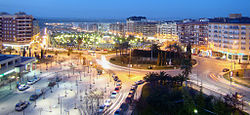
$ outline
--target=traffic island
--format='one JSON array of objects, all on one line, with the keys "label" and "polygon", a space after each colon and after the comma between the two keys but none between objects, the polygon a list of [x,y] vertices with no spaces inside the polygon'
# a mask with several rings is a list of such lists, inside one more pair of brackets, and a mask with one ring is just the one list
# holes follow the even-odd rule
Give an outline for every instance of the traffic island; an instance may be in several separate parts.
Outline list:
[{"label": "traffic island", "polygon": [[[110,60],[109,61],[114,64],[117,65],[121,66],[128,67],[130,66],[131,68],[138,69],[156,70],[171,69],[177,69],[181,66],[177,65],[166,65],[160,66],[162,65],[157,65],[157,62],[154,62],[148,59],[139,59],[136,57],[131,57],[130,62],[129,61],[129,56],[125,55],[121,56],[117,56],[110,58]],[[171,61],[170,64],[172,63]]]},{"label": "traffic island", "polygon": [[233,70],[224,74],[223,77],[229,81],[232,82],[236,83],[240,85],[246,86],[246,87],[250,88],[250,75],[249,77],[250,73],[250,69],[235,69],[237,70]]},{"label": "traffic island", "polygon": [[[169,69],[167,70],[174,69],[178,69],[180,68],[180,64],[174,60],[167,60],[169,61],[164,63],[166,64],[159,65],[159,61],[158,63],[157,60],[150,60],[150,58],[138,59],[138,57],[131,57],[130,62],[129,61],[129,56],[125,55],[121,56],[115,56],[110,58],[109,61],[113,64],[126,67],[130,67],[129,66],[134,69],[138,69],[155,70],[164,70]],[[197,62],[197,61],[193,59],[191,63],[193,64],[191,65],[195,65]]]}]

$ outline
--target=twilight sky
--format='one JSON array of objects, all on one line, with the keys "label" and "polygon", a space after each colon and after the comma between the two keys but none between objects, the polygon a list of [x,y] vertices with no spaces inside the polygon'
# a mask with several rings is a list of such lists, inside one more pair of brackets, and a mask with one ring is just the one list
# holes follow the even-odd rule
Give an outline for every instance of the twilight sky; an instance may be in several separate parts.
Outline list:
[{"label": "twilight sky", "polygon": [[151,18],[156,18],[177,19],[188,18],[211,17],[224,17],[231,13],[242,13],[243,16],[250,16],[250,0],[0,0],[0,12],[7,12],[12,14],[19,11],[23,11],[36,17],[54,17],[85,18],[111,18],[120,19],[135,15],[145,16]]}]

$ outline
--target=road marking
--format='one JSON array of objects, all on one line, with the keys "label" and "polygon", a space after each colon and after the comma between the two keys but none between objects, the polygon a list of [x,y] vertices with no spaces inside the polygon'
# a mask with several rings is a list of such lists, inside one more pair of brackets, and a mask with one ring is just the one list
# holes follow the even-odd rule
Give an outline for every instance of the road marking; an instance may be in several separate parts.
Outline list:
[{"label": "road marking", "polygon": [[213,74],[208,75],[211,76],[209,77],[216,81],[219,81],[219,79]]}]

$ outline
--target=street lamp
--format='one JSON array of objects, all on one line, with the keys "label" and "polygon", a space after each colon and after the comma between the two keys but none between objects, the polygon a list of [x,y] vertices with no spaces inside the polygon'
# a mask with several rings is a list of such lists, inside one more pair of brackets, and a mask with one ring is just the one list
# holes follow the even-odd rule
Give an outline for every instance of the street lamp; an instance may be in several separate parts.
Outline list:
[{"label": "street lamp", "polygon": [[194,109],[194,113],[197,114],[198,114],[198,110],[196,109]]},{"label": "street lamp", "polygon": [[81,72],[79,70],[80,77],[80,81],[82,81],[81,76]]}]

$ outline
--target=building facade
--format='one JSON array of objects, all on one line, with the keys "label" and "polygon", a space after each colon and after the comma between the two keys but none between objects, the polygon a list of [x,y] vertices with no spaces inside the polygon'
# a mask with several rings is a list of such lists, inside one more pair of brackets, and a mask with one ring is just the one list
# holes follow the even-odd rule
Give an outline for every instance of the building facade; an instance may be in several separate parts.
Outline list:
[{"label": "building facade", "polygon": [[189,43],[197,45],[202,45],[207,44],[208,30],[208,19],[201,19],[197,20],[183,20],[183,22],[177,24],[178,33],[179,39],[181,43],[185,44]]},{"label": "building facade", "polygon": [[30,42],[33,35],[33,16],[29,15],[24,14],[26,13],[20,12],[18,13],[13,14],[15,15],[10,15],[6,13],[1,13],[0,18],[0,38],[2,42],[15,43],[28,43]]},{"label": "building facade", "polygon": [[124,34],[125,32],[125,24],[124,23],[116,22],[118,23],[114,23],[110,24],[109,31],[113,33],[115,33]]},{"label": "building facade", "polygon": [[172,21],[166,21],[168,22],[164,22],[157,25],[157,33],[163,35],[168,35],[166,34],[173,35],[177,35],[178,34],[177,29],[177,23]]},{"label": "building facade", "polygon": [[148,21],[146,18],[147,17],[137,16],[139,17],[134,16],[132,17],[127,18],[126,22],[126,26],[125,30],[127,34],[136,35],[138,34],[144,36],[154,36],[157,32],[157,22]]},{"label": "building facade", "polygon": [[88,31],[97,32],[98,30],[98,24],[94,23],[82,23],[78,25],[83,31]]},{"label": "building facade", "polygon": [[240,63],[249,63],[250,54],[249,56],[250,50],[250,18],[246,17],[242,17],[241,14],[233,14],[228,18],[217,18],[211,19],[211,20],[208,27],[209,27],[209,35],[208,37],[209,47],[212,51],[212,55],[218,57],[225,58],[223,59],[233,60]]}]

